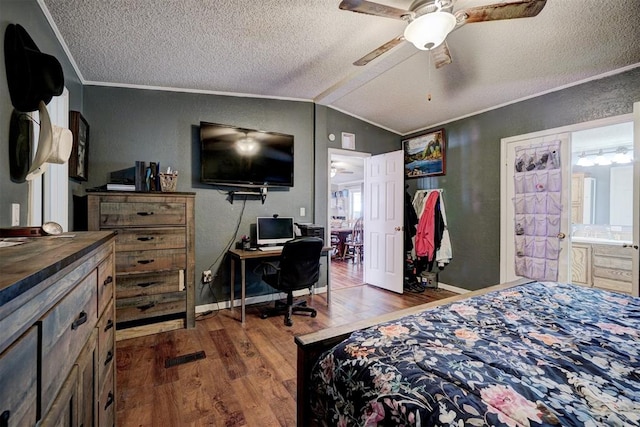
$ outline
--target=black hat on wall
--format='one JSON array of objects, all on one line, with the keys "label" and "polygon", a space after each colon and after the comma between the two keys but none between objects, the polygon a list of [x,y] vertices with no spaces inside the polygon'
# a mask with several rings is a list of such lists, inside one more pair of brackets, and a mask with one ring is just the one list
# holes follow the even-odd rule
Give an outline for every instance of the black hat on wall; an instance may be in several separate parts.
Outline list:
[{"label": "black hat on wall", "polygon": [[55,57],[41,52],[24,28],[18,24],[10,24],[6,27],[4,45],[6,73],[11,102],[15,109],[22,112],[28,112],[38,110],[39,102],[44,101],[47,105],[54,96],[61,95],[64,88],[64,77],[61,65]]}]

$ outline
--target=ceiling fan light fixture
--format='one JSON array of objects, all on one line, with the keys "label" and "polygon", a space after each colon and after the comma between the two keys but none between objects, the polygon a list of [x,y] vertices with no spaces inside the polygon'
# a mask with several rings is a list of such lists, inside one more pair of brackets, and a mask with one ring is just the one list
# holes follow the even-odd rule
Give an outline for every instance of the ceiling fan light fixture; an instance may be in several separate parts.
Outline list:
[{"label": "ceiling fan light fixture", "polygon": [[408,24],[404,32],[404,38],[413,44],[417,48],[421,50],[430,50],[442,44],[447,36],[456,26],[456,19],[454,15],[450,13],[441,11],[437,11],[419,16]]}]

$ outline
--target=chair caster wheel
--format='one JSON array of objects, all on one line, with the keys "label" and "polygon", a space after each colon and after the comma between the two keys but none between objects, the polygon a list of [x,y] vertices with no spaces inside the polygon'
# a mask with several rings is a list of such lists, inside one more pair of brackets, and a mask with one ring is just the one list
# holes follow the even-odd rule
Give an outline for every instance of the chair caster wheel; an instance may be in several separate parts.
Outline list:
[{"label": "chair caster wheel", "polygon": [[293,324],[294,323],[290,320],[285,320],[284,323],[286,326],[292,326]]},{"label": "chair caster wheel", "polygon": [[260,317],[263,319],[267,319],[268,317],[268,315],[263,313]]},{"label": "chair caster wheel", "polygon": [[317,312],[311,312],[311,315],[309,315],[313,318],[315,318],[317,316]]}]

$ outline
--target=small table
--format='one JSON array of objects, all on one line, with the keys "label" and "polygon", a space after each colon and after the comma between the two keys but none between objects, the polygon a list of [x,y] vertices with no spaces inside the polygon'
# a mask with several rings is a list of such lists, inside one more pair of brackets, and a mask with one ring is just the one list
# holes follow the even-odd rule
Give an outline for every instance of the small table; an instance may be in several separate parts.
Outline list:
[{"label": "small table", "polygon": [[350,228],[333,228],[330,233],[337,236],[339,241],[338,246],[338,253],[336,258],[342,258],[344,253],[344,248],[347,237],[354,231]]},{"label": "small table", "polygon": [[[281,251],[267,251],[253,250],[231,249],[227,252],[231,257],[231,261],[230,266],[231,270],[230,285],[230,308],[234,309],[235,279],[235,264],[236,260],[240,260],[241,278],[241,323],[245,324],[245,310],[246,288],[246,259],[278,258]],[[327,306],[330,302],[330,289],[331,291],[330,279],[331,247],[323,247],[322,252],[327,258]]]}]

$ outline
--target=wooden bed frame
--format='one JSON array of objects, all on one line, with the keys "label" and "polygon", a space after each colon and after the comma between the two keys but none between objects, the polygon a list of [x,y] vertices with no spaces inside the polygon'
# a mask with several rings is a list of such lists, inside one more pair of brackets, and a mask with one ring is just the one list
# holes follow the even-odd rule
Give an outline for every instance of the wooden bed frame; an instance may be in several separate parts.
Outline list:
[{"label": "wooden bed frame", "polygon": [[411,315],[443,305],[491,292],[505,289],[523,284],[533,282],[529,279],[521,279],[496,285],[467,293],[393,312],[349,324],[326,329],[312,333],[295,337],[295,341],[298,347],[297,356],[297,426],[310,426],[315,424],[311,416],[310,405],[310,399],[308,395],[308,384],[313,366],[323,352],[331,348],[348,337],[352,332],[378,324],[399,319],[405,316]]}]

